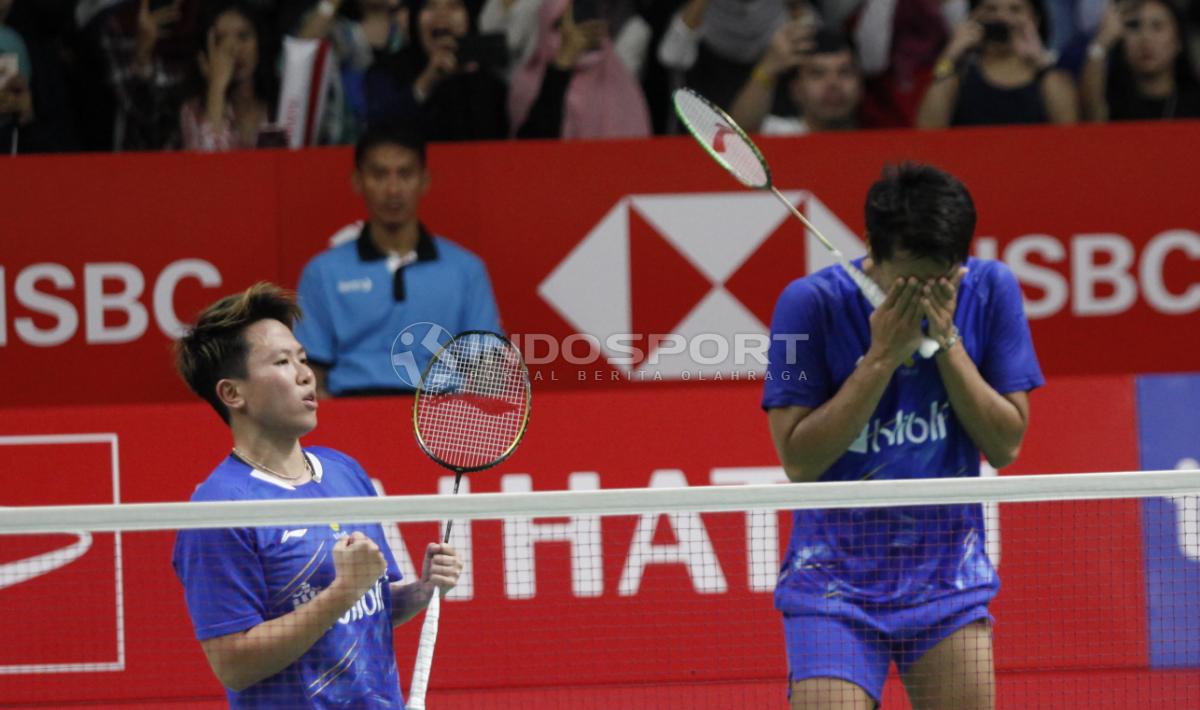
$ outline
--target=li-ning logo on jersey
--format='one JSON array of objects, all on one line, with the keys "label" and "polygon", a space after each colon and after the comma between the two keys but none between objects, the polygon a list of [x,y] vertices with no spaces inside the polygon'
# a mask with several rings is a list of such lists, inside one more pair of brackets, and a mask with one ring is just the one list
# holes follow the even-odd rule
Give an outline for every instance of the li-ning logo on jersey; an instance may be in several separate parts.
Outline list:
[{"label": "li-ning logo on jersey", "polygon": [[282,536],[281,543],[285,543],[290,539],[303,537],[307,532],[307,528],[303,529],[285,530]]},{"label": "li-ning logo on jersey", "polygon": [[373,588],[362,597],[339,619],[337,623],[346,624],[377,614],[384,609],[382,598],[382,581],[377,581]]},{"label": "li-ning logo on jersey", "polygon": [[940,403],[936,400],[930,403],[927,417],[919,416],[917,412],[906,412],[902,409],[898,410],[895,416],[885,421],[877,418],[870,422],[849,447],[850,452],[862,454],[869,453],[879,453],[882,448],[907,444],[921,444],[943,439],[947,436],[946,422],[948,403]]},{"label": "li-ning logo on jersey", "polygon": [[367,293],[371,291],[373,286],[372,281],[369,277],[363,277],[365,278],[345,280],[337,282],[337,291],[342,294],[356,292],[360,292]]}]

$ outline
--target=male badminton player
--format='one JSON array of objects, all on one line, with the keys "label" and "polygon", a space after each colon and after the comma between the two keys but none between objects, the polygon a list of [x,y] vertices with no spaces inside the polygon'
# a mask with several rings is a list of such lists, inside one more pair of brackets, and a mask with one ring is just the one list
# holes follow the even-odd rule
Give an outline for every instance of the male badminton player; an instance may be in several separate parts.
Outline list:
[{"label": "male badminton player", "polygon": [[[403,708],[391,630],[423,609],[437,589],[443,594],[455,585],[463,565],[452,546],[434,543],[427,546],[420,580],[404,583],[379,524],[185,530],[178,532],[172,564],[182,582],[195,633],[233,708]],[[300,446],[298,438],[311,432],[317,423],[314,375],[291,329],[301,312],[291,296],[274,285],[262,283],[210,305],[177,345],[177,367],[189,386],[213,407],[231,429],[233,447],[195,492],[192,501],[268,499],[320,499],[376,495],[368,476],[355,460],[330,448]]]},{"label": "male badminton player", "polygon": [[[845,271],[836,265],[790,283],[777,301],[772,334],[807,334],[807,340],[773,337],[763,399],[773,440],[788,477],[795,482],[979,476],[981,453],[997,468],[1015,459],[1029,420],[1028,392],[1043,384],[1016,280],[1003,263],[967,257],[976,219],[972,198],[961,181],[933,167],[907,164],[887,169],[866,195],[866,219],[869,254],[857,264],[889,294],[874,311]],[[877,708],[890,662],[895,662],[915,708],[991,709],[995,703],[989,604],[1000,584],[986,551],[980,504],[917,507],[795,511],[792,535],[776,587],[775,601],[784,618],[792,708]],[[941,349],[930,359],[915,357],[924,324]]]}]

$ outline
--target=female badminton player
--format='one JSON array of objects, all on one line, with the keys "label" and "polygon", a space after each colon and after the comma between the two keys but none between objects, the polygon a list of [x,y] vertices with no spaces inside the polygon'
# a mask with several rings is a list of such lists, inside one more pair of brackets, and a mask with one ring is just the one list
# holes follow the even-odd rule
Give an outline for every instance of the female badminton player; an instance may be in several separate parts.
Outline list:
[{"label": "female badminton player", "polygon": [[[436,590],[444,594],[456,584],[463,565],[453,547],[435,542],[427,546],[420,579],[404,583],[379,525],[324,525],[179,531],[172,562],[181,581],[197,637],[232,707],[403,708],[391,630],[423,610]],[[212,406],[231,429],[232,449],[193,494],[192,501],[331,498],[376,495],[367,474],[351,457],[321,446],[302,449],[298,440],[317,426],[315,378],[291,329],[301,312],[292,297],[274,285],[261,283],[209,306],[177,346],[177,367],[193,391]]]},{"label": "female badminton player", "polygon": [[[1028,392],[1043,384],[1017,282],[1003,263],[967,257],[975,222],[974,204],[961,181],[935,168],[908,164],[887,170],[868,192],[866,210],[869,255],[855,264],[889,294],[875,310],[842,267],[828,268],[790,283],[776,303],[772,333],[807,334],[807,339],[772,337],[796,349],[772,346],[762,402],[779,457],[790,479],[797,482],[979,476],[981,452],[996,468],[1009,464],[1018,453],[1029,417]],[[1000,580],[986,554],[980,504],[917,507],[795,511],[793,529],[776,588],[775,605],[783,613],[792,708],[869,709],[879,704],[890,662],[896,663],[914,708],[993,709],[994,681],[989,606]],[[940,345],[932,359],[912,357],[926,334]]]}]

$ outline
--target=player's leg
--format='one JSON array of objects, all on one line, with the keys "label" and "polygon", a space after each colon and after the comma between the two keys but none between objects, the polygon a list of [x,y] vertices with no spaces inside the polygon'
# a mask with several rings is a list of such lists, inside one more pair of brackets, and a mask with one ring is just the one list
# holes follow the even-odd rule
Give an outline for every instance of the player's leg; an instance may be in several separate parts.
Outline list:
[{"label": "player's leg", "polygon": [[794,710],[874,710],[881,695],[890,659],[886,644],[876,630],[861,622],[828,615],[784,615],[789,671],[789,689],[790,707]]},{"label": "player's leg", "polygon": [[921,655],[907,670],[901,668],[902,676],[914,710],[993,710],[995,706],[995,680],[991,626],[987,618],[977,618],[958,628]]},{"label": "player's leg", "polygon": [[790,706],[792,710],[874,710],[877,702],[863,688],[851,682],[837,678],[825,677],[817,677],[791,683]]}]

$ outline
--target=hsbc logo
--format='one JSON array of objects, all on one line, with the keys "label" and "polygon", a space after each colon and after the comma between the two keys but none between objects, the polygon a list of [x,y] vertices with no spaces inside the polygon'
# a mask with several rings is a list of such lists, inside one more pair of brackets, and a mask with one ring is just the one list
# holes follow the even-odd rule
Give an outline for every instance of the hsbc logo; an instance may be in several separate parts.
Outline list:
[{"label": "hsbc logo", "polygon": [[[610,364],[627,373],[652,371],[660,379],[686,379],[694,375],[763,373],[766,359],[740,357],[739,346],[768,342],[770,306],[787,280],[837,263],[773,195],[741,191],[724,193],[632,195],[621,198],[557,267],[539,284],[539,293],[578,333],[592,335]],[[782,193],[850,259],[865,254],[865,244],[811,192],[795,191]],[[628,343],[631,337],[642,345],[633,358]],[[764,279],[772,283],[769,293],[762,293]],[[780,259],[795,259],[795,264],[779,264]]]},{"label": "hsbc logo", "polygon": [[[539,294],[576,332],[560,343],[548,343],[527,335],[522,351],[532,365],[531,352],[546,353],[545,363],[556,354],[574,364],[604,359],[629,381],[673,379],[733,379],[764,374],[770,313],[781,290],[791,279],[835,264],[827,251],[771,194],[740,192],[628,195],[618,201],[539,285]],[[1053,318],[1101,318],[1119,316],[1139,306],[1142,312],[1183,318],[1200,311],[1200,282],[1180,266],[1200,259],[1200,231],[1171,227],[1139,242],[1117,233],[1019,234],[1002,241],[994,236],[976,235],[971,253],[976,257],[1004,261],[1023,287],[1025,311],[1031,321]],[[865,254],[865,243],[815,195],[803,190],[782,193],[850,259]],[[580,340],[589,341],[582,354],[570,349]]]}]

